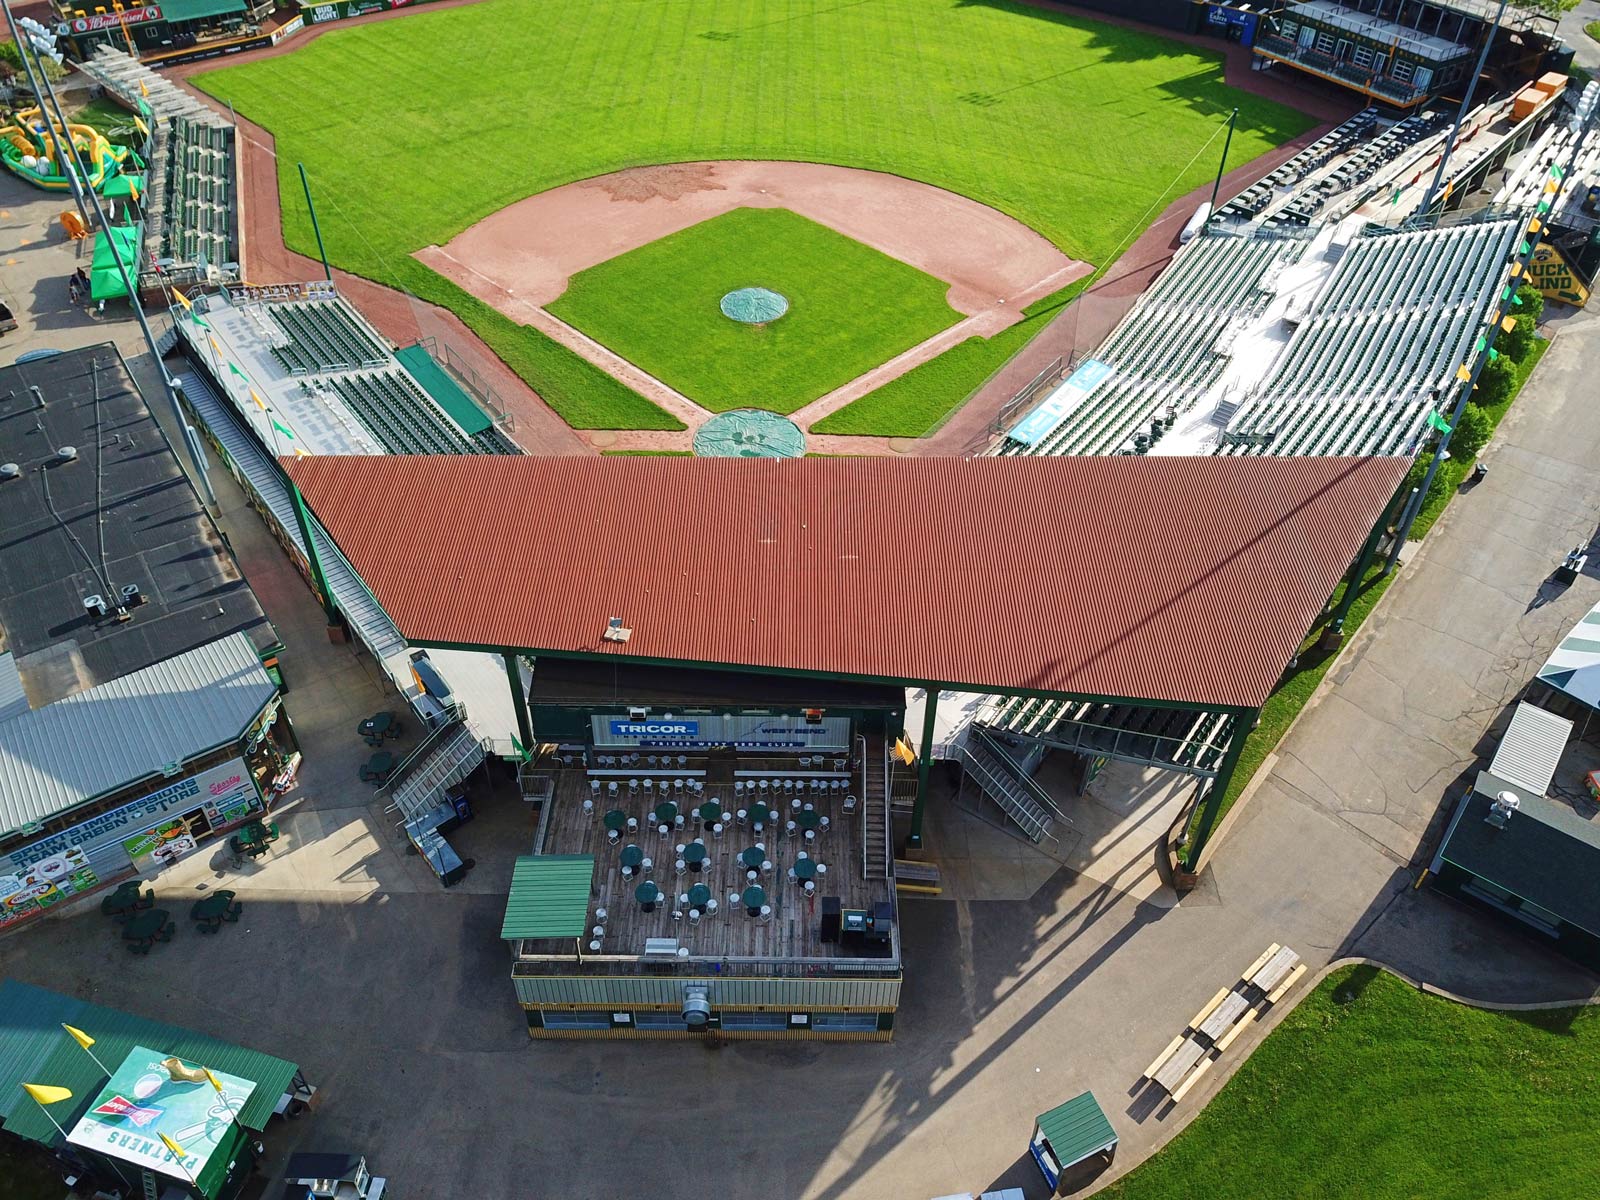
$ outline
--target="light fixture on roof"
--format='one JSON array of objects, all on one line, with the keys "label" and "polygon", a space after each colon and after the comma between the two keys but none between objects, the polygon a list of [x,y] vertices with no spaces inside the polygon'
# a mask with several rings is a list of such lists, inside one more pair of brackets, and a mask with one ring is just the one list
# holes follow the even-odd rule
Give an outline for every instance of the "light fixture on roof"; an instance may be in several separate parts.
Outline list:
[{"label": "light fixture on roof", "polygon": [[614,616],[609,619],[605,630],[602,636],[604,640],[619,643],[626,643],[631,636],[632,630],[623,625],[623,618]]},{"label": "light fixture on roof", "polygon": [[1513,792],[1507,790],[1500,793],[1493,802],[1485,818],[1486,823],[1496,828],[1504,828],[1511,817],[1520,807],[1520,798]]}]

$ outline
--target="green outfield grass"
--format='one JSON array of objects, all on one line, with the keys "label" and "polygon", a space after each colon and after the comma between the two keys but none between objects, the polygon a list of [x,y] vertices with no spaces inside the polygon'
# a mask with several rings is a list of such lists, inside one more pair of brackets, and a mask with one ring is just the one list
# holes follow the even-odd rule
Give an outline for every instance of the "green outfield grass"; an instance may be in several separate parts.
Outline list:
[{"label": "green outfield grass", "polygon": [[1162,196],[1177,195],[1210,179],[1222,142],[1205,146],[1234,105],[1241,109],[1231,160],[1239,164],[1310,127],[1305,115],[1225,86],[1221,56],[1141,32],[1001,0],[871,0],[845,4],[821,0],[542,0],[536,19],[516,0],[488,0],[474,5],[330,31],[289,54],[205,73],[196,82],[275,134],[287,239],[296,250],[316,253],[294,163],[304,162],[311,177],[330,255],[341,266],[453,308],[574,424],[622,420],[623,404],[594,405],[571,386],[572,371],[547,373],[546,339],[483,308],[461,304],[462,292],[408,257],[525,196],[571,181],[643,163],[732,158],[804,159],[894,172],[976,198],[1019,218],[1072,255],[1101,265]]},{"label": "green outfield grass", "polygon": [[1401,1200],[1469,1196],[1511,1200],[1547,1200],[1600,1194],[1600,1170],[1591,1151],[1593,1121],[1586,1105],[1600,1061],[1600,1014],[1593,1008],[1506,1013],[1470,1008],[1427,995],[1370,966],[1336,970],[1283,1021],[1188,1128],[1145,1164],[1098,1195],[1107,1200],[1290,1200]]},{"label": "green outfield grass", "polygon": [[[752,406],[788,414],[962,319],[945,303],[946,284],[880,252],[784,209],[740,208],[624,254],[575,275],[549,311],[713,412]],[[744,325],[722,314],[718,302],[729,292],[754,285],[776,291],[789,301],[788,313],[766,325]]]}]

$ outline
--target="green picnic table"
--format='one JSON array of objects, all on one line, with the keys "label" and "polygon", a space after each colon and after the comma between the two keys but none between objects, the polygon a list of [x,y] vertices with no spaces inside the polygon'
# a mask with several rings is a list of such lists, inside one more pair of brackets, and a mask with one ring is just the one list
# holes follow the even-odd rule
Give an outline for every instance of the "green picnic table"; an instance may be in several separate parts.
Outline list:
[{"label": "green picnic table", "polygon": [[794,817],[800,829],[815,829],[819,827],[821,817],[819,813],[813,810],[803,810]]},{"label": "green picnic table", "polygon": [[242,910],[242,904],[234,902],[234,891],[220,890],[210,894],[195,902],[191,908],[190,918],[197,923],[202,932],[215,933],[224,921],[237,921],[239,914]]},{"label": "green picnic table", "polygon": [[683,857],[685,864],[692,870],[698,870],[705,861],[707,856],[707,848],[702,842],[691,842],[684,847]]},{"label": "green picnic table", "polygon": [[654,812],[658,822],[669,825],[674,823],[678,815],[678,805],[672,801],[662,801],[655,807]]},{"label": "green picnic table", "polygon": [[655,904],[661,899],[662,893],[654,882],[646,881],[638,886],[635,890],[636,899],[640,902],[646,911],[653,911]]},{"label": "green picnic table", "polygon": [[757,885],[751,885],[745,889],[742,895],[742,901],[749,915],[759,916],[761,908],[766,904],[766,894],[763,888]]},{"label": "green picnic table", "polygon": [[621,850],[620,861],[622,866],[632,868],[638,867],[642,864],[644,853],[641,847],[635,844],[629,844]]},{"label": "green picnic table", "polygon": [[755,847],[751,847],[740,853],[740,861],[749,869],[759,869],[766,860],[766,852],[762,849]]},{"label": "green picnic table", "polygon": [[605,828],[612,831],[620,831],[625,827],[628,819],[625,811],[618,809],[611,809],[604,814],[603,821]]},{"label": "green picnic table", "polygon": [[750,809],[749,818],[754,825],[764,825],[777,822],[779,814],[777,810],[759,802]]},{"label": "green picnic table", "polygon": [[121,884],[101,901],[101,910],[103,915],[113,916],[122,920],[138,909],[151,907],[154,900],[153,890],[140,895],[141,881],[134,878]]},{"label": "green picnic table", "polygon": [[703,911],[711,896],[710,888],[703,884],[696,884],[690,888],[688,895],[690,907]]},{"label": "green picnic table", "polygon": [[384,751],[379,751],[371,756],[367,762],[360,769],[360,781],[383,783],[394,767],[395,759],[392,753]]},{"label": "green picnic table", "polygon": [[701,821],[707,825],[720,823],[723,810],[719,801],[714,800],[703,803],[698,810]]},{"label": "green picnic table", "polygon": [[129,951],[136,953],[147,953],[156,940],[170,941],[176,926],[169,922],[169,913],[165,910],[152,908],[139,913],[127,922],[122,931],[122,938],[129,942]]}]

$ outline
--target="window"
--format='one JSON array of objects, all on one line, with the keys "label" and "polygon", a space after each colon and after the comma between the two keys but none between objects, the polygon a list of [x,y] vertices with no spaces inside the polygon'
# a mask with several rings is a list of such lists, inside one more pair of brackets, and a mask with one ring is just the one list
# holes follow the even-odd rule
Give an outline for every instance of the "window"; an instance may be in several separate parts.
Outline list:
[{"label": "window", "polygon": [[1335,36],[1329,32],[1323,31],[1317,33],[1315,40],[1315,49],[1321,53],[1331,55],[1335,46]]},{"label": "window", "polygon": [[867,1032],[876,1031],[878,1027],[878,1018],[876,1013],[818,1013],[812,1015],[812,1029],[821,1032]]},{"label": "window", "polygon": [[1301,27],[1297,21],[1290,19],[1283,19],[1280,24],[1279,31],[1281,35],[1286,38],[1293,39],[1298,35]]},{"label": "window", "polygon": [[1365,69],[1372,68],[1374,61],[1374,52],[1370,47],[1358,45],[1353,48],[1352,60],[1356,66]]},{"label": "window", "polygon": [[1414,87],[1419,91],[1426,90],[1431,84],[1434,73],[1431,68],[1423,67],[1418,67],[1415,71],[1413,82]]},{"label": "window", "polygon": [[1410,82],[1416,65],[1410,60],[1398,58],[1394,62],[1392,73],[1394,78],[1402,82]]},{"label": "window", "polygon": [[786,1029],[788,1022],[788,1015],[784,1013],[723,1013],[721,1017],[721,1027],[726,1031],[781,1030]]},{"label": "window", "polygon": [[641,1030],[663,1030],[686,1031],[687,1027],[680,1014],[672,1012],[637,1012],[635,1016],[635,1027]]},{"label": "window", "polygon": [[789,1016],[789,1024],[794,1027],[808,1027],[810,1023],[810,1019],[809,1014],[797,1013]]},{"label": "window", "polygon": [[1299,32],[1298,45],[1303,48],[1308,48],[1313,44],[1316,34],[1316,30],[1310,26],[1301,26]]},{"label": "window", "polygon": [[596,1030],[609,1030],[612,1026],[608,1013],[545,1011],[541,1013],[544,1029]]}]

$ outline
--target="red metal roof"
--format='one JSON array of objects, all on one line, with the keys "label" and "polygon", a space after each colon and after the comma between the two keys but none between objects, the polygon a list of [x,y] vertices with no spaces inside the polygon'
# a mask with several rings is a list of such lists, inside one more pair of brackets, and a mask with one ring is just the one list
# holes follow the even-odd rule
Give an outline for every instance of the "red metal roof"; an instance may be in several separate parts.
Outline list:
[{"label": "red metal roof", "polygon": [[[1221,706],[1260,706],[1402,479],[1409,463],[1399,458],[1219,457],[1007,457],[964,459],[815,458],[789,461],[628,457],[356,456],[284,460],[311,507],[407,640],[816,672],[1012,691],[1032,690]],[[601,640],[613,615],[633,631],[626,645]]]}]

